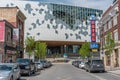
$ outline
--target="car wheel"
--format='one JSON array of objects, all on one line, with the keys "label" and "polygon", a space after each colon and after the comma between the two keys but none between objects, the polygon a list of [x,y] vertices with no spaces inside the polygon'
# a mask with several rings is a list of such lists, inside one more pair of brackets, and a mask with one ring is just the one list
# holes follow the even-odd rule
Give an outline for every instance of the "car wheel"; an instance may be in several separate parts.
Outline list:
[{"label": "car wheel", "polygon": [[20,80],[21,75],[19,74],[18,78],[16,79],[19,80]]},{"label": "car wheel", "polygon": [[31,74],[30,70],[28,73],[28,76],[32,75]]},{"label": "car wheel", "polygon": [[13,80],[13,76],[9,79],[12,80]]},{"label": "car wheel", "polygon": [[34,69],[32,73],[35,74],[36,71]]},{"label": "car wheel", "polygon": [[91,73],[92,72],[89,68],[88,72]]},{"label": "car wheel", "polygon": [[100,71],[104,73],[106,71],[104,70]]},{"label": "car wheel", "polygon": [[87,72],[88,72],[87,68],[86,71]]}]

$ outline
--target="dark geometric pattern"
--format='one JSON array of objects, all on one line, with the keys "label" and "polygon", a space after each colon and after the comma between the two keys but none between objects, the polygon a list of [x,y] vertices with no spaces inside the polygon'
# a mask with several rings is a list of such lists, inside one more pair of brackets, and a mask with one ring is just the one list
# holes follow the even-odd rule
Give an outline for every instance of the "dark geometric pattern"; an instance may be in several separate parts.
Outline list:
[{"label": "dark geometric pattern", "polygon": [[32,13],[30,12],[34,9],[31,8],[31,4],[27,3],[29,4],[26,4],[24,9],[26,12],[27,10],[30,15]]},{"label": "dark geometric pattern", "polygon": [[40,34],[41,33],[37,33],[38,37]]},{"label": "dark geometric pattern", "polygon": [[[74,9],[73,7],[69,6],[68,6],[65,8],[63,8],[63,11],[59,11],[60,7],[55,6],[57,7],[56,8],[53,6],[57,4],[43,3],[40,2],[36,5],[38,6],[33,8],[32,6],[33,6],[32,4],[28,2],[29,3],[27,3],[23,6],[25,11],[26,12],[33,17],[36,17],[36,21],[31,22],[31,24],[28,29],[28,31],[31,31],[35,29],[39,29],[41,26],[42,25],[46,25],[43,27],[45,27],[50,30],[53,29],[54,29],[54,33],[58,35],[59,37],[59,33],[60,34],[58,29],[62,30],[66,30],[66,32],[64,32],[65,39],[69,39],[71,37],[76,37],[76,40],[79,40],[77,39],[81,40],[83,35],[84,37],[88,36],[92,36],[90,34],[90,32],[88,32],[88,25],[90,25],[90,22],[89,22],[83,18],[81,18],[85,20],[80,20],[79,18],[80,16],[84,16],[85,15],[84,13],[82,14],[77,15],[77,19],[75,16],[70,14],[69,11],[67,11],[70,7],[73,11],[72,11],[73,13],[72,14],[76,13],[74,12],[79,8]],[[14,4],[12,3],[6,3],[6,7],[16,6],[14,2]],[[36,15],[39,16],[37,15],[43,16],[41,15],[45,14],[44,17],[44,19],[40,19],[40,17],[37,17],[36,16]],[[100,38],[97,30],[96,33],[97,39],[101,39]],[[26,32],[26,35],[31,35],[30,32]],[[40,34],[40,32],[36,32],[36,35],[39,36]],[[47,10],[43,8],[43,7],[47,6]],[[65,20],[64,17],[67,17],[66,21],[63,20]],[[67,30],[71,31],[70,33],[68,32],[67,31]],[[100,14],[95,15],[98,16],[100,16]],[[63,16],[61,20],[60,16]],[[49,23],[45,23],[48,21],[50,21]],[[68,22],[70,23],[71,20],[71,24],[67,24],[69,23]],[[98,18],[95,19],[98,20]],[[62,7],[64,6],[63,4]],[[57,5],[59,5],[58,3]],[[55,15],[54,13],[55,11]],[[66,13],[65,11],[66,10]],[[72,20],[73,19],[75,20]]]},{"label": "dark geometric pattern", "polygon": [[58,34],[58,32],[59,31],[55,30],[55,33]]},{"label": "dark geometric pattern", "polygon": [[32,28],[29,28],[29,30],[32,30]]},{"label": "dark geometric pattern", "polygon": [[31,34],[27,32],[27,35],[29,35]]},{"label": "dark geometric pattern", "polygon": [[36,28],[36,24],[34,23],[31,24],[33,27],[34,30]]},{"label": "dark geometric pattern", "polygon": [[47,28],[50,29],[50,25],[48,24],[47,23]]}]

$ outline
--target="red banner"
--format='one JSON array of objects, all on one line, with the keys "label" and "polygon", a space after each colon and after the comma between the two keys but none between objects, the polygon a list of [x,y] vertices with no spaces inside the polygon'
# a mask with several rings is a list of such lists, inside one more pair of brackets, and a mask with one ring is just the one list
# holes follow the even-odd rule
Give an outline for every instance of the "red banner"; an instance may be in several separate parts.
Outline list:
[{"label": "red banner", "polygon": [[95,20],[91,20],[91,42],[96,42],[96,37],[95,24]]},{"label": "red banner", "polygon": [[4,22],[2,20],[0,23],[0,41],[3,42],[4,42],[5,29]]}]

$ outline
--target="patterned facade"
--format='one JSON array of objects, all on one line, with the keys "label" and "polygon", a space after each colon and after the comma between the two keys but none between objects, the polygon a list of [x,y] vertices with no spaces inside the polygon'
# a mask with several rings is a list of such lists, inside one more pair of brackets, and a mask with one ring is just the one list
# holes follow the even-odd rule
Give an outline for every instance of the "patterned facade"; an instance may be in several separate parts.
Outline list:
[{"label": "patterned facade", "polygon": [[[24,33],[25,37],[24,41],[26,38],[27,37],[32,36],[34,37],[36,41],[42,41],[47,43],[48,47],[50,50],[51,51],[52,46],[55,48],[61,48],[58,50],[64,49],[62,48],[66,47],[67,51],[70,51],[70,53],[76,53],[76,50],[80,47],[77,45],[80,45],[85,42],[90,42],[91,38],[90,25],[89,19],[90,15],[94,14],[96,17],[96,26],[98,23],[98,21],[103,11],[102,10],[87,8],[77,6],[73,6],[61,4],[46,3],[42,3],[37,1],[15,1],[10,0],[6,1],[2,1],[0,2],[0,6],[9,7],[11,7],[18,6],[25,15],[27,18],[25,24],[25,28]],[[96,27],[96,38],[98,43],[100,39],[99,34],[99,29],[97,25]],[[57,52],[53,50],[53,51],[57,53]],[[67,46],[68,45],[70,46]],[[48,51],[49,53],[49,50]]]}]

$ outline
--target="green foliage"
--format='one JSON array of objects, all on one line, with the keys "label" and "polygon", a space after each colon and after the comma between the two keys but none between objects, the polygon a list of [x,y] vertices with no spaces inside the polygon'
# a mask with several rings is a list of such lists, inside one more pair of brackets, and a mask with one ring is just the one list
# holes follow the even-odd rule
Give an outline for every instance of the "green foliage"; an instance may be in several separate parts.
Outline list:
[{"label": "green foliage", "polygon": [[34,49],[35,45],[35,41],[33,37],[27,37],[25,41],[25,43],[26,47],[25,47],[27,54],[29,57],[30,58],[33,54]]},{"label": "green foliage", "polygon": [[90,55],[90,43],[84,43],[80,49],[79,52],[80,56],[84,58],[87,57],[91,56]]},{"label": "green foliage", "polygon": [[46,47],[47,47],[46,43],[40,42],[36,42],[33,37],[27,37],[27,39],[25,40],[26,50],[27,54],[28,52],[29,59],[33,54],[39,59],[44,59],[46,56],[46,49],[47,51]]},{"label": "green foliage", "polygon": [[36,42],[35,49],[35,56],[39,59],[44,59],[46,56],[46,47],[47,47],[46,43],[40,42]]},{"label": "green foliage", "polygon": [[107,33],[106,41],[105,48],[107,52],[107,55],[111,55],[115,45],[114,39],[113,41],[112,37],[110,33]]}]

